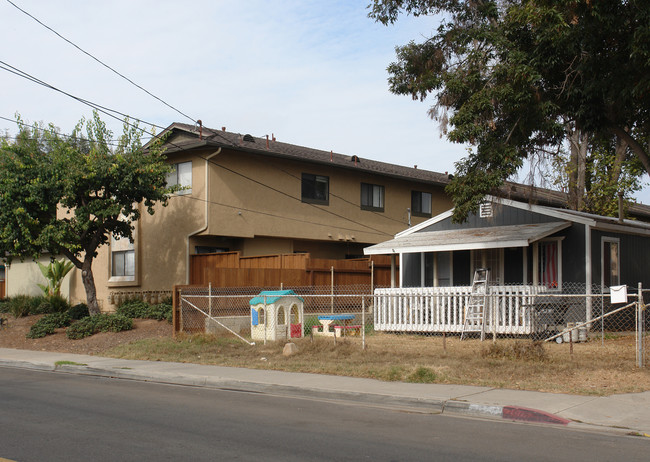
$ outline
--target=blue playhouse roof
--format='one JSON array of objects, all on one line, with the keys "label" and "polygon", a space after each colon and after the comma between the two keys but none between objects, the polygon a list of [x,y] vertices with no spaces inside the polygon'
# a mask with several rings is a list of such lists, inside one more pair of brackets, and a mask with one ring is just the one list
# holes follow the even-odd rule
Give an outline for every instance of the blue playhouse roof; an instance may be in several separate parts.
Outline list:
[{"label": "blue playhouse roof", "polygon": [[293,290],[276,290],[274,291],[262,291],[256,296],[249,301],[250,305],[254,305],[266,303],[267,304],[273,304],[278,300],[284,297],[288,296],[292,296],[297,297],[300,301],[304,301],[302,297],[298,297]]}]

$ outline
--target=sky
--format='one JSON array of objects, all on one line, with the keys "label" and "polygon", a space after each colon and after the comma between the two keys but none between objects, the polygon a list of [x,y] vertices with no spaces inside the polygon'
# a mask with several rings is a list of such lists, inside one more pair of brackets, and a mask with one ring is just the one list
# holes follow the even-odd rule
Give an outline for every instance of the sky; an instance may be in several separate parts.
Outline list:
[{"label": "sky", "polygon": [[[10,0],[50,28],[190,118],[182,115],[109,70],[7,2],[0,0],[0,43],[4,44],[0,60],[65,92],[158,126],[201,119],[203,126],[256,136],[275,135],[278,141],[440,172],[454,172],[454,163],[466,155],[466,146],[451,143],[442,138],[438,124],[426,115],[433,101],[413,101],[410,97],[390,94],[386,67],[395,60],[395,47],[430,35],[438,25],[436,17],[402,18],[393,26],[384,26],[367,17],[369,0],[194,0],[190,2],[163,0]],[[92,109],[72,98],[0,69],[0,117],[14,119],[16,112],[27,122],[52,123],[68,134],[80,119],[92,116]],[[102,116],[116,136],[123,130],[121,121]],[[0,132],[16,133],[16,124],[0,118]],[[646,191],[638,196],[650,204],[650,194]]]}]

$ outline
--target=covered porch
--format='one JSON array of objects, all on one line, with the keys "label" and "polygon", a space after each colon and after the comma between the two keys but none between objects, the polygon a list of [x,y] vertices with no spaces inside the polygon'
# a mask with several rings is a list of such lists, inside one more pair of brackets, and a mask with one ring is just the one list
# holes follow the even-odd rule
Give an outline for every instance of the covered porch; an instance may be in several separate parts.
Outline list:
[{"label": "covered porch", "polygon": [[548,326],[547,320],[540,319],[536,299],[539,294],[561,291],[563,282],[562,271],[562,236],[556,235],[572,225],[568,221],[464,229],[455,229],[428,231],[424,229],[410,229],[397,235],[394,239],[366,248],[366,255],[390,254],[394,266],[399,258],[400,266],[399,278],[394,275],[390,288],[375,290],[374,321],[376,330],[405,332],[462,333],[466,310],[472,291],[472,277],[476,268],[489,268],[489,284],[484,315],[484,332],[502,335],[527,335],[546,330]]}]

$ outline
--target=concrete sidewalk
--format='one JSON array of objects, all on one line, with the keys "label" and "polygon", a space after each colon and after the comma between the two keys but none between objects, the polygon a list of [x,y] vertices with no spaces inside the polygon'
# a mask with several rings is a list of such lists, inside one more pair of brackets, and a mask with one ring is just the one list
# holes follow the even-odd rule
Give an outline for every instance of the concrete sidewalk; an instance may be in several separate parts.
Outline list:
[{"label": "concrete sidewalk", "polygon": [[[288,396],[351,401],[374,406],[404,408],[422,412],[467,415],[477,417],[535,422],[586,428],[614,430],[619,432],[650,436],[650,392],[595,397],[501,389],[473,386],[388,382],[366,379],[336,376],[200,365],[194,364],[115,359],[96,356],[0,348],[0,367],[15,367],[37,370],[202,387],[257,392]],[[62,360],[78,364],[61,364]]]}]

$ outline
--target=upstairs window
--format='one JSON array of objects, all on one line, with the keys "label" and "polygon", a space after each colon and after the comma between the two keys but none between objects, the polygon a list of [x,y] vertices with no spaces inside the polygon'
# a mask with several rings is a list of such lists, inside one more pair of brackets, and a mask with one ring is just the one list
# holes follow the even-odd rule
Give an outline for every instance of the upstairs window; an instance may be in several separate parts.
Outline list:
[{"label": "upstairs window", "polygon": [[380,185],[361,183],[361,209],[375,211],[384,211],[384,186]]},{"label": "upstairs window", "polygon": [[116,251],[112,252],[112,276],[120,277],[124,276],[129,277],[133,277],[135,274],[135,254],[134,250],[126,250],[124,251]]},{"label": "upstairs window", "polygon": [[417,216],[430,217],[432,213],[432,197],[431,193],[424,192],[418,191],[412,191],[411,198],[411,211],[413,215]]},{"label": "upstairs window", "polygon": [[179,195],[191,194],[192,182],[192,161],[177,163],[173,165],[173,169],[167,176],[166,181],[168,186],[180,185],[183,189],[175,193]]},{"label": "upstairs window", "polygon": [[301,198],[302,202],[325,205],[329,205],[329,177],[325,176],[303,173],[302,175]]},{"label": "upstairs window", "polygon": [[123,238],[116,238],[111,235],[110,251],[111,255],[110,268],[111,277],[110,282],[116,282],[135,281],[135,245],[129,239]]}]

